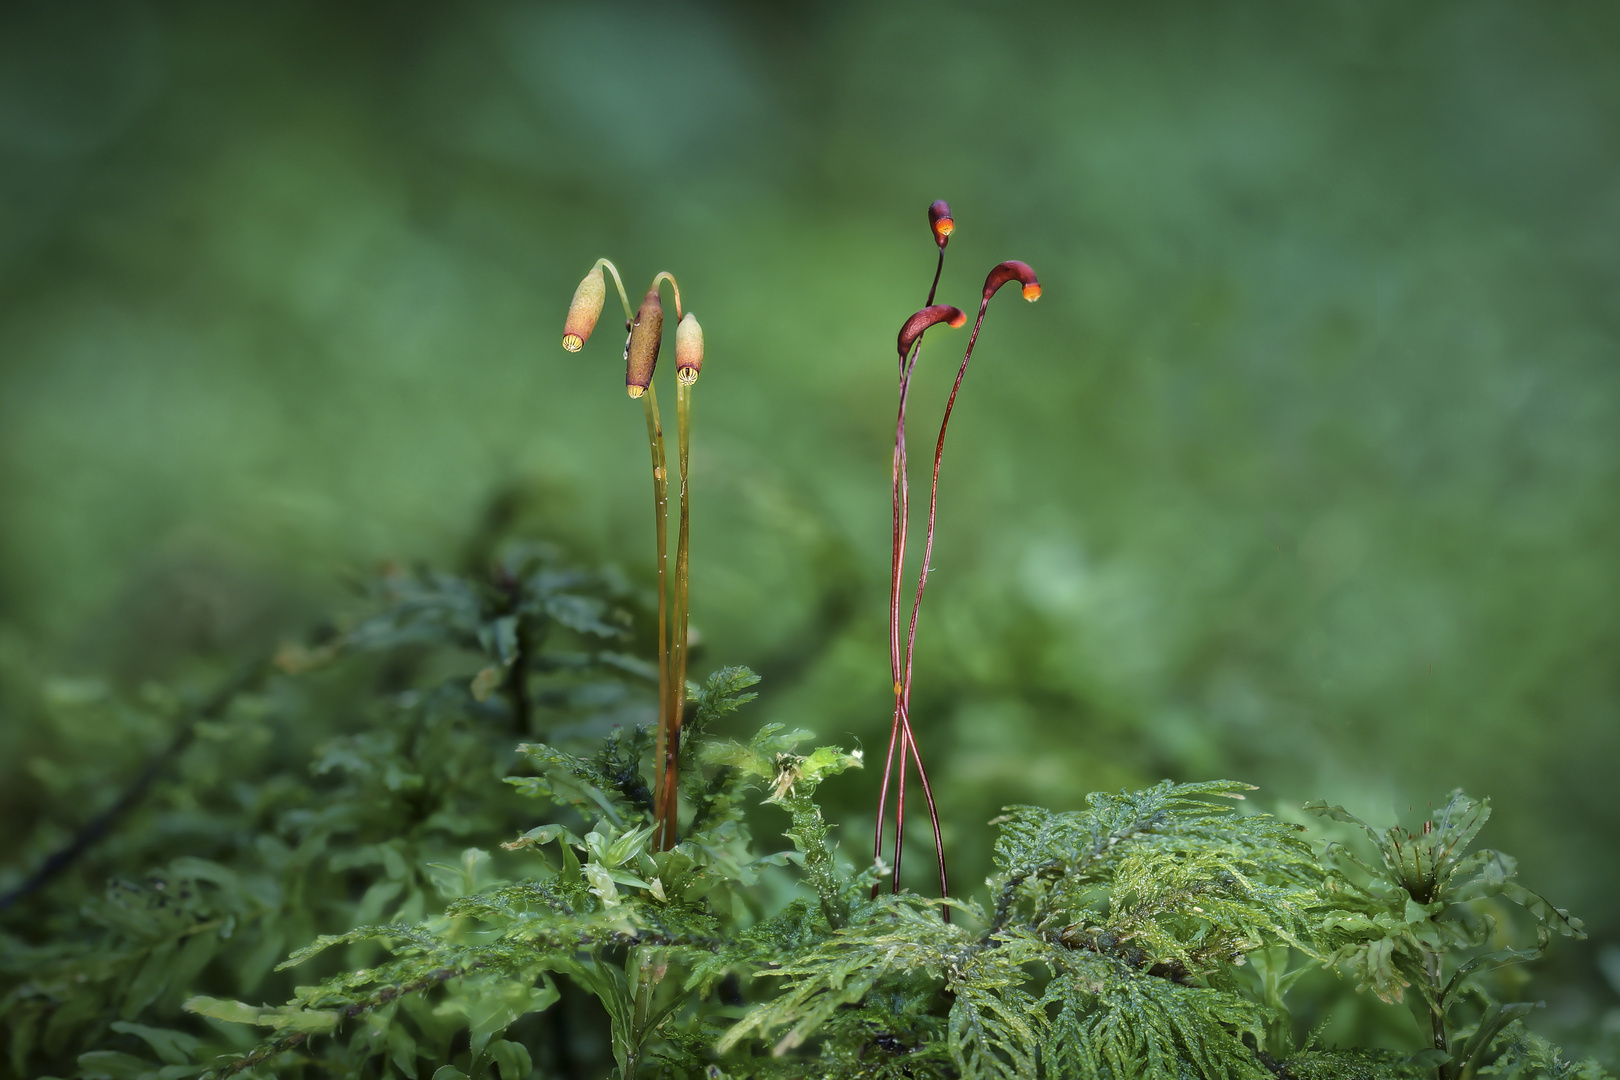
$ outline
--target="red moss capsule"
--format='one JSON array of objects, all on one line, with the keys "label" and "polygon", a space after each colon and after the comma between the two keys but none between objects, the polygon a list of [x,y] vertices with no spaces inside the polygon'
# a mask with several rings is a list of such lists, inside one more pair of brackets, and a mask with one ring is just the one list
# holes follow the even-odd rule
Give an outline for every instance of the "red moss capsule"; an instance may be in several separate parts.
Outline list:
[{"label": "red moss capsule", "polygon": [[930,205],[928,213],[930,227],[938,245],[942,250],[946,245],[949,237],[954,230],[954,223],[948,203],[944,200],[936,200]]},{"label": "red moss capsule", "polygon": [[1026,301],[1035,302],[1041,296],[1041,287],[1032,268],[1022,261],[1010,260],[999,264],[991,270],[984,285],[983,298],[987,301],[1003,286],[1015,280],[1021,282],[1023,295]]},{"label": "red moss capsule", "polygon": [[652,288],[646,295],[634,319],[626,349],[626,386],[629,397],[640,398],[651,383],[661,344],[663,313],[658,291]]},{"label": "red moss capsule", "polygon": [[678,324],[676,331],[676,348],[677,378],[682,384],[690,385],[696,381],[701,372],[704,354],[704,339],[702,329],[692,313],[687,312]]},{"label": "red moss capsule", "polygon": [[592,332],[603,309],[606,294],[604,277],[600,262],[585,277],[577,288],[569,308],[562,343],[566,351],[578,352]]},{"label": "red moss capsule", "polygon": [[966,316],[960,309],[949,305],[933,305],[916,312],[903,325],[898,336],[897,343],[898,352],[902,359],[906,356],[913,344],[928,328],[941,322],[945,322],[952,327],[960,327],[966,323]]}]

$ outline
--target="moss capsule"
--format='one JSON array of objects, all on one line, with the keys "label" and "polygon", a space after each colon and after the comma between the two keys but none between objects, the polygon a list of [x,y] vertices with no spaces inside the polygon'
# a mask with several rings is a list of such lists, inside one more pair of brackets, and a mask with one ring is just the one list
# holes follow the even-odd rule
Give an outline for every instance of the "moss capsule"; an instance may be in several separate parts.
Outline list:
[{"label": "moss capsule", "polygon": [[897,339],[897,350],[903,360],[914,342],[931,326],[944,322],[953,327],[960,327],[966,323],[966,315],[959,309],[950,305],[932,305],[915,313],[903,324]]},{"label": "moss capsule", "polygon": [[656,288],[648,291],[634,319],[626,349],[626,386],[629,397],[638,398],[644,394],[652,379],[661,345],[663,313],[659,295]]},{"label": "moss capsule", "polygon": [[1041,287],[1032,268],[1026,263],[1014,259],[999,264],[991,270],[986,279],[982,296],[986,302],[1003,286],[1014,281],[1021,282],[1023,297],[1028,301],[1033,302],[1041,296]]},{"label": "moss capsule", "polygon": [[606,294],[604,277],[601,264],[597,263],[579,284],[569,307],[562,343],[564,348],[571,352],[579,351],[592,333],[603,309]]},{"label": "moss capsule", "polygon": [[704,338],[702,328],[692,313],[687,312],[679,323],[676,330],[676,349],[677,377],[681,383],[689,385],[696,381],[701,372],[704,355]]}]

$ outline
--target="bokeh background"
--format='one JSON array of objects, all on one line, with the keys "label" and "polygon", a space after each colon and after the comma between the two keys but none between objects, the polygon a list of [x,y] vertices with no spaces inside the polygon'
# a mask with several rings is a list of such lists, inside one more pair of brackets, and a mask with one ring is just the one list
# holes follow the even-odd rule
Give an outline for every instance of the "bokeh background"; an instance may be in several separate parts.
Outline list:
[{"label": "bokeh background", "polygon": [[[1620,317],[1620,9],[1604,3],[1022,4],[712,3],[217,4],[10,4],[0,16],[0,696],[7,834],[27,833],[33,687],[77,679],[191,679],[301,633],[343,595],[342,580],[389,558],[452,564],[492,514],[647,580],[652,548],[641,410],[623,395],[618,337],[607,328],[577,356],[558,348],[562,314],[577,280],[599,254],[615,258],[633,290],[667,267],[707,330],[709,357],[695,397],[693,606],[707,664],[749,663],[767,680],[750,715],[881,750],[887,729],[886,595],[894,330],[924,297],[935,258],[923,210],[943,196],[957,213],[940,299],[969,306],[989,265],[1016,256],[1037,267],[1045,298],[994,306],[951,429],[932,582],[920,630],[915,714],[943,796],[958,881],[983,877],[987,818],[1012,800],[1072,807],[1094,788],[1223,774],[1260,783],[1259,804],[1288,813],[1321,796],[1384,824],[1461,786],[1495,800],[1486,841],[1519,855],[1525,879],[1588,920],[1592,942],[1560,946],[1545,969],[1543,1028],[1620,1029]],[[961,340],[937,331],[920,368],[912,446],[929,446]],[[854,850],[869,832],[874,776],[852,776],[834,794]]]}]

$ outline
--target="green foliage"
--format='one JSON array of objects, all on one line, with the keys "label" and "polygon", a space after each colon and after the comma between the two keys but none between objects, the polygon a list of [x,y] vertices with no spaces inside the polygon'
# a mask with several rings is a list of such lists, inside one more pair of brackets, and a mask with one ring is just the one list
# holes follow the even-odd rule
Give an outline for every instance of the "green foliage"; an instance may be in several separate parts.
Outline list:
[{"label": "green foliage", "polygon": [[[1540,956],[1555,934],[1584,938],[1580,921],[1516,881],[1516,861],[1496,850],[1468,850],[1490,816],[1489,802],[1473,799],[1458,790],[1440,811],[1413,833],[1397,825],[1381,833],[1341,807],[1312,802],[1306,809],[1358,828],[1372,844],[1379,858],[1371,863],[1340,844],[1326,845],[1327,886],[1336,906],[1325,919],[1324,930],[1340,943],[1329,962],[1344,964],[1356,977],[1358,990],[1370,990],[1386,1001],[1402,1001],[1411,990],[1411,1006],[1432,1033],[1432,1057],[1441,1078],[1474,1076],[1484,1063],[1502,1029],[1529,1012],[1531,1004],[1499,1001],[1483,977],[1494,969]],[[1528,915],[1534,930],[1534,944],[1522,948],[1507,944],[1509,903]],[[1472,1022],[1459,1029],[1453,1015],[1469,1010]]]},{"label": "green foliage", "polygon": [[1480,1074],[1501,1076],[1517,1080],[1611,1080],[1611,1075],[1594,1060],[1564,1061],[1560,1050],[1545,1039],[1525,1029],[1521,1020],[1515,1020],[1503,1029],[1499,1041],[1505,1050],[1495,1062],[1480,1069]]},{"label": "green foliage", "polygon": [[[1488,808],[1459,794],[1425,831],[1376,833],[1338,807],[1315,809],[1363,828],[1380,854],[1370,861],[1335,843],[1318,854],[1288,822],[1239,809],[1247,785],[1219,780],[1092,795],[1080,812],[1011,806],[995,820],[994,873],[981,900],[873,894],[879,871],[842,861],[819,794],[862,758],[832,747],[801,750],[808,733],[766,724],[744,741],[718,735],[759,681],[747,668],[724,668],[688,688],[680,843],[653,850],[650,672],[625,651],[635,607],[611,578],[563,567],[553,551],[523,549],[482,580],[427,574],[389,574],[373,597],[378,610],[314,646],[288,649],[215,720],[191,719],[200,732],[132,828],[93,863],[113,884],[69,907],[70,879],[51,884],[7,914],[1,1006],[12,1074],[180,1080],[242,1076],[558,1077],[804,1079],[823,1076],[967,1080],[1158,1076],[1234,1080],[1456,1076],[1599,1077],[1595,1063],[1570,1064],[1515,1020],[1527,1011],[1484,980],[1580,924],[1519,884],[1508,856],[1468,851]],[[1288,992],[1304,971],[1341,968],[1376,997],[1437,1007],[1446,1043],[1408,1053],[1295,1045]],[[782,820],[791,851],[755,843],[752,802]],[[304,746],[276,741],[312,718],[356,718]],[[1536,944],[1507,945],[1505,910],[1521,911]]]},{"label": "green foliage", "polygon": [[[911,1050],[927,1050],[967,1078],[1175,1075],[1190,1068],[1207,1077],[1262,1077],[1266,1070],[1242,1036],[1263,1033],[1264,1008],[1237,991],[1229,973],[1252,948],[1308,940],[1316,865],[1293,829],[1262,816],[1241,817],[1208,803],[1204,796],[1233,793],[1241,784],[1160,785],[1144,792],[1094,796],[1090,811],[1061,815],[1026,807],[1009,808],[997,846],[1000,875],[990,883],[998,900],[993,920],[973,904],[955,905],[963,918],[946,924],[938,904],[903,895],[853,903],[850,922],[813,945],[795,942],[797,958],[770,965],[763,975],[784,980],[781,993],[746,1014],[717,1044],[723,1051],[750,1037],[771,1038],[777,1055],[799,1047],[848,1006],[923,994],[932,1007],[893,1018],[920,1040]],[[744,941],[739,957],[757,955],[757,943]],[[915,1015],[935,1017],[932,1025],[912,1021]]]},{"label": "green foliage", "polygon": [[[956,41],[948,60],[919,43],[916,8],[846,2],[822,5],[374,5],[337,19],[329,5],[119,4],[108,18],[57,17],[75,5],[7,5],[9,33],[6,283],[0,665],[19,674],[0,694],[11,835],[44,818],[71,826],[129,779],[138,731],[86,722],[77,753],[57,753],[22,685],[40,672],[149,674],[182,649],[240,650],[257,601],[326,586],[333,564],[367,565],[379,551],[455,551],[445,514],[474,503],[492,462],[545,490],[540,512],[626,560],[646,559],[645,482],[619,470],[640,422],[611,363],[557,362],[555,323],[585,257],[605,239],[633,265],[696,255],[700,315],[724,314],[737,381],[696,407],[730,455],[698,492],[702,628],[720,663],[745,658],[770,676],[770,718],[869,750],[888,723],[865,616],[887,562],[870,522],[882,332],[926,286],[921,213],[852,193],[940,190],[981,215],[954,240],[942,298],[974,289],[973,256],[1023,252],[1052,280],[1035,318],[997,323],[947,469],[960,509],[940,555],[953,613],[920,636],[918,720],[937,734],[955,877],[972,886],[989,873],[987,819],[1007,801],[1075,808],[1086,790],[1228,775],[1371,813],[1380,794],[1419,804],[1463,778],[1497,802],[1486,843],[1522,856],[1522,877],[1620,943],[1619,801],[1601,797],[1620,752],[1614,705],[1620,524],[1620,367],[1613,364],[1620,261],[1592,246],[1614,214],[1612,4],[1441,4],[1191,5],[939,5],[929,17]],[[71,913],[113,873],[133,880],[190,848],[190,836],[118,866],[110,850],[53,895]],[[1597,1019],[1614,1000],[1590,964],[1561,969]],[[871,780],[825,787],[828,820],[851,821]],[[310,732],[276,724],[287,769],[301,783]],[[913,140],[930,110],[985,141]],[[320,739],[357,730],[366,710],[319,709]],[[83,794],[42,800],[41,757]],[[645,136],[636,102],[682,103]],[[234,752],[238,781],[283,774]],[[578,93],[591,71],[616,72],[604,96]],[[31,843],[3,860],[30,870],[47,849]]]},{"label": "green foliage", "polygon": [[[86,1052],[142,1053],[142,1036],[112,1025],[140,1021],[145,1031],[183,1030],[201,1055],[236,1049],[240,1039],[188,1024],[180,1003],[197,991],[222,997],[291,993],[293,982],[271,970],[290,949],[318,935],[385,920],[411,924],[442,907],[448,880],[470,839],[512,833],[526,818],[528,802],[498,780],[527,766],[512,749],[523,705],[554,730],[598,733],[643,714],[652,694],[641,686],[637,662],[620,653],[633,606],[624,587],[606,576],[569,567],[548,547],[518,547],[481,580],[426,573],[389,573],[368,594],[373,613],[311,647],[284,647],[274,668],[255,669],[214,716],[158,688],[125,702],[102,690],[56,694],[70,736],[85,712],[118,716],[136,738],[107,747],[112,760],[189,738],[166,767],[173,773],[84,861],[84,880],[63,877],[8,909],[0,936],[0,1004],[9,1068],[17,1076],[73,1072],[75,1058]],[[509,679],[502,694],[480,702],[471,673],[499,662],[515,635],[527,651],[523,683]],[[105,799],[67,769],[52,816],[72,821]],[[114,789],[118,772],[91,758],[87,775]],[[61,838],[43,829],[32,846],[37,860]],[[337,964],[363,962],[367,946],[355,946]]]},{"label": "green foliage", "polygon": [[1092,937],[1099,952],[1111,952],[1128,942],[1132,957],[1185,974],[1205,974],[1222,968],[1271,940],[1304,948],[1309,930],[1306,915],[1321,874],[1297,828],[1264,815],[1239,816],[1207,800],[1211,797],[1241,798],[1248,785],[1221,781],[1197,784],[1162,784],[1141,793],[1092,794],[1088,811],[1058,814],[1032,807],[1009,807],[996,846],[997,883],[996,922],[1004,925],[1016,910],[1039,928]]}]

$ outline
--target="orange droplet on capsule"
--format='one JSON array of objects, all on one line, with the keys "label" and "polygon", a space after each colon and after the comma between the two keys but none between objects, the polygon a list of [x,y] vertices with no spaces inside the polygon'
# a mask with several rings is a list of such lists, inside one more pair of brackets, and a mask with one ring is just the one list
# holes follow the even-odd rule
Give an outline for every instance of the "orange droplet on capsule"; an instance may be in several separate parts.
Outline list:
[{"label": "orange droplet on capsule", "polygon": [[944,200],[936,200],[930,205],[928,213],[931,230],[939,247],[944,248],[948,238],[954,231],[954,222],[948,203]]},{"label": "orange droplet on capsule", "polygon": [[987,276],[983,291],[983,297],[986,302],[1002,287],[1014,281],[1021,282],[1025,299],[1032,301],[1040,297],[1040,285],[1032,268],[1026,263],[1016,260],[1009,260],[994,266]]}]

